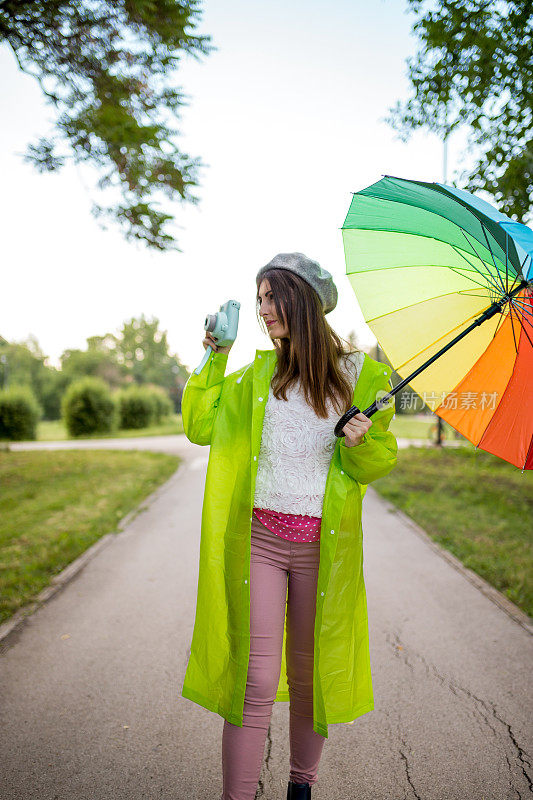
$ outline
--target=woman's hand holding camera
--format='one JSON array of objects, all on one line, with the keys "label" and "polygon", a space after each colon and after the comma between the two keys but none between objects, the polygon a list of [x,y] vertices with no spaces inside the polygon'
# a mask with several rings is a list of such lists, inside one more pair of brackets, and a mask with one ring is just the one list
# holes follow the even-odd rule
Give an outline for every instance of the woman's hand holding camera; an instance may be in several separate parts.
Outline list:
[{"label": "woman's hand holding camera", "polygon": [[231,349],[233,343],[225,347],[219,346],[216,341],[209,332],[206,332],[205,337],[202,343],[205,350],[209,345],[213,350],[215,352],[228,353]]},{"label": "woman's hand holding camera", "polygon": [[364,413],[360,412],[358,414],[354,415],[342,429],[345,434],[345,447],[352,447],[360,444],[365,433],[370,429],[372,422]]}]

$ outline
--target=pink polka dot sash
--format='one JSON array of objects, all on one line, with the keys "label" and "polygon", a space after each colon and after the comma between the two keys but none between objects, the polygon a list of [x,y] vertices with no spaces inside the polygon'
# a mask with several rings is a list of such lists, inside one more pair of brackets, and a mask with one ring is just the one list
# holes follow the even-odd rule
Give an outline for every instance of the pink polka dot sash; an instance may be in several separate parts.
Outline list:
[{"label": "pink polka dot sash", "polygon": [[315,542],[320,540],[321,518],[305,515],[298,515],[281,513],[276,511],[254,507],[252,511],[262,524],[277,535],[289,541],[302,542]]}]

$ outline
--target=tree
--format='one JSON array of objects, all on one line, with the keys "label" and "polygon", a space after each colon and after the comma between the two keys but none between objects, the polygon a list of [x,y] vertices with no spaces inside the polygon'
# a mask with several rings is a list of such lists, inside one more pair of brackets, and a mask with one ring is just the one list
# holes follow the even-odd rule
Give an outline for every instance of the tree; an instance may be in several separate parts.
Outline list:
[{"label": "tree", "polygon": [[472,169],[464,172],[460,179],[470,191],[482,190],[492,194],[500,211],[521,221],[530,213],[533,190],[533,58],[533,4],[528,0],[439,0],[431,11],[426,9],[427,0],[408,0],[408,5],[417,17],[412,30],[419,36],[420,47],[414,59],[408,59],[408,76],[415,94],[405,103],[397,103],[387,120],[405,141],[414,129],[424,127],[444,137],[461,125],[468,124],[471,130],[470,152],[478,159]]},{"label": "tree", "polygon": [[115,197],[119,193],[122,197],[106,208],[94,203],[91,211],[97,218],[106,217],[119,224],[128,240],[143,240],[148,246],[160,250],[179,250],[174,238],[163,229],[173,216],[157,209],[158,196],[193,203],[199,202],[190,189],[196,186],[200,161],[179,150],[172,138],[180,133],[173,126],[185,101],[183,95],[174,87],[175,69],[183,53],[195,56],[211,52],[210,37],[192,33],[200,15],[199,0],[11,0],[0,0],[0,40],[10,44],[20,69],[37,79],[45,96],[57,111],[56,134],[42,137],[27,148],[25,159],[42,172],[59,170],[68,160],[95,166],[101,175],[97,185],[100,190],[110,188]]},{"label": "tree", "polygon": [[65,376],[59,371],[45,363],[47,359],[34,336],[30,334],[24,342],[9,342],[0,335],[0,388],[10,388],[14,386],[26,386],[30,388],[38,400],[43,409],[45,419],[58,419],[60,414],[60,398],[66,384]]},{"label": "tree", "polygon": [[101,378],[108,384],[111,389],[115,389],[123,385],[125,376],[127,372],[117,360],[117,347],[116,342],[107,347],[98,347],[93,344],[95,339],[106,339],[110,342],[110,334],[105,337],[91,337],[87,339],[88,346],[87,350],[73,349],[68,349],[63,352],[60,358],[62,373],[69,382],[88,376]]},{"label": "tree", "polygon": [[178,379],[184,383],[187,379],[188,373],[177,357],[169,352],[169,347],[166,331],[159,331],[159,319],[146,320],[144,314],[139,318],[132,318],[124,323],[117,341],[117,360],[125,366],[135,382],[139,384],[150,383],[165,387],[169,390],[175,387]]}]

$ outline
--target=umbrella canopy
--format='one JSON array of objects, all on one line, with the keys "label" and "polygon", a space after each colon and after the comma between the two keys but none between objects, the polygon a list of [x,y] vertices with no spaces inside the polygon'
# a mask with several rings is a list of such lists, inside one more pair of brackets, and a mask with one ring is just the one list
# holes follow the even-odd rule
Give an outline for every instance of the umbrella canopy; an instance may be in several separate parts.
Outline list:
[{"label": "umbrella canopy", "polygon": [[[353,196],[342,230],[348,276],[366,320],[398,374],[411,378],[407,381],[431,408],[475,445],[524,469],[533,469],[533,230],[504,216],[487,203],[465,191],[437,183],[428,183],[387,176]],[[416,375],[410,375],[443,349],[455,337],[459,341]],[[458,339],[482,315],[484,320]]]}]

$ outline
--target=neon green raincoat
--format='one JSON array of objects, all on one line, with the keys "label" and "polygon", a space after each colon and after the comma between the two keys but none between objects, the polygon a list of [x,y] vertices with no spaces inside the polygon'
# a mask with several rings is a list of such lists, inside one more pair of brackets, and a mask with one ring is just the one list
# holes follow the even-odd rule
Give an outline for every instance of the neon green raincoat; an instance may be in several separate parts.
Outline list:
[{"label": "neon green raincoat", "polygon": [[[191,442],[210,446],[203,504],[196,614],[190,654],[181,695],[222,716],[231,723],[242,726],[250,647],[250,557],[252,510],[265,407],[277,358],[274,350],[257,350],[253,363],[225,376],[228,353],[213,353],[199,373],[190,375],[182,396],[182,416],[185,433]],[[368,483],[388,473],[396,464],[397,442],[387,429],[394,412],[394,405],[374,413],[371,427],[359,445],[346,447],[344,437],[337,439],[327,477],[322,515],[314,640],[313,730],[327,738],[329,723],[348,722],[373,709],[366,597],[364,581],[361,515],[362,498]],[[388,391],[391,368],[365,355],[352,402],[363,410],[374,402],[379,391]],[[275,701],[289,701],[285,653],[286,630],[285,626],[279,684]]]}]

